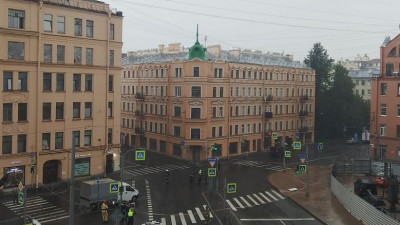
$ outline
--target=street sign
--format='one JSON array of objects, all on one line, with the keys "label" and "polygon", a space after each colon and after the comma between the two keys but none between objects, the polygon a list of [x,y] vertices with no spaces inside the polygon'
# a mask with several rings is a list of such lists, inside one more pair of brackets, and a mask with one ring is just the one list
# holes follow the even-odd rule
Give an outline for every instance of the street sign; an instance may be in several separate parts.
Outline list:
[{"label": "street sign", "polygon": [[300,159],[301,163],[304,163],[305,161],[308,157],[308,155],[306,154],[298,154],[298,158]]},{"label": "street sign", "polygon": [[208,177],[215,177],[217,175],[217,171],[216,168],[208,168]]},{"label": "street sign", "polygon": [[285,151],[285,158],[290,158],[291,156],[291,151]]},{"label": "street sign", "polygon": [[293,144],[293,149],[296,150],[301,150],[301,142],[299,141],[294,141]]},{"label": "street sign", "polygon": [[31,158],[34,158],[34,152],[31,152],[30,155]]},{"label": "street sign", "polygon": [[118,193],[119,187],[119,183],[115,182],[109,184],[110,186],[109,194],[110,193]]},{"label": "street sign", "polygon": [[227,186],[227,193],[236,193],[236,183],[228,183]]},{"label": "street sign", "polygon": [[181,139],[180,146],[183,147],[185,143],[183,140],[182,141]]},{"label": "street sign", "polygon": [[18,195],[18,204],[20,204],[20,205],[24,204],[24,196],[23,192],[19,192]]},{"label": "street sign", "polygon": [[22,181],[20,181],[18,185],[18,188],[21,193],[24,187],[22,183]]},{"label": "street sign", "polygon": [[135,160],[137,161],[141,160],[145,160],[145,150],[137,150],[135,153]]},{"label": "street sign", "polygon": [[216,158],[208,158],[208,160],[210,164],[210,165],[212,168],[217,160]]},{"label": "street sign", "polygon": [[272,134],[272,139],[276,140],[277,138],[277,134],[278,133],[274,132]]},{"label": "street sign", "polygon": [[300,164],[299,167],[299,172],[302,173],[306,173],[307,171],[307,165],[303,164]]},{"label": "street sign", "polygon": [[323,150],[323,144],[321,141],[319,144],[318,142],[317,149],[319,150]]}]

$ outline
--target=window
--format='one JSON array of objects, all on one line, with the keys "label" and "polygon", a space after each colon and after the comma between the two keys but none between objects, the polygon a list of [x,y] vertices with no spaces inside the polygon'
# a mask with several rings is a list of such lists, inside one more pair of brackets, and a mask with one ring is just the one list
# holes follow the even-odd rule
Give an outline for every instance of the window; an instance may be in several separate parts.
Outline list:
[{"label": "window", "polygon": [[21,122],[23,121],[27,121],[27,103],[18,103],[18,121]]},{"label": "window", "polygon": [[386,124],[380,124],[380,136],[386,136]]},{"label": "window", "polygon": [[43,107],[42,118],[44,120],[51,120],[51,103],[43,103]]},{"label": "window", "polygon": [[52,32],[52,15],[48,14],[45,14],[44,17],[44,22],[43,27],[44,31],[51,32]]},{"label": "window", "polygon": [[92,102],[85,102],[85,118],[92,118]]},{"label": "window", "polygon": [[86,64],[89,65],[93,65],[93,48],[86,48]]},{"label": "window", "polygon": [[212,116],[211,114],[212,118],[214,118],[216,117],[216,107],[214,107],[216,106],[212,107]]},{"label": "window", "polygon": [[181,133],[180,135],[181,132],[180,131],[180,126],[174,126],[173,129],[173,135],[176,137],[180,137]]},{"label": "window", "polygon": [[80,117],[80,102],[73,102],[73,118],[75,119],[79,119]]},{"label": "window", "polygon": [[109,75],[108,86],[108,91],[111,92],[113,91],[113,75]]},{"label": "window", "polygon": [[13,73],[8,71],[4,71],[3,74],[3,91],[7,91],[12,90],[13,82],[12,83],[13,79]]},{"label": "window", "polygon": [[22,42],[13,42],[9,41],[8,44],[8,59],[13,59],[24,60],[24,43]]},{"label": "window", "polygon": [[386,64],[386,76],[393,76],[394,67],[393,64],[388,64],[390,63]]},{"label": "window", "polygon": [[65,33],[65,17],[63,16],[58,16],[57,19],[57,32],[60,33]]},{"label": "window", "polygon": [[199,77],[199,67],[193,67],[193,76],[195,77]]},{"label": "window", "polygon": [[219,108],[219,117],[223,117],[223,108],[221,105]]},{"label": "window", "polygon": [[65,46],[63,45],[57,45],[57,63],[64,63],[65,61]]},{"label": "window", "polygon": [[18,135],[17,138],[17,152],[19,153],[26,152],[26,134],[20,134],[22,135]]},{"label": "window", "polygon": [[92,20],[86,20],[86,37],[93,37],[94,23]]},{"label": "window", "polygon": [[82,48],[80,47],[74,47],[74,64],[81,64]]},{"label": "window", "polygon": [[85,77],[85,91],[92,91],[92,82],[93,76],[90,74],[86,74]]},{"label": "window", "polygon": [[107,115],[109,118],[113,117],[113,102],[108,102],[108,106]]},{"label": "window", "polygon": [[110,39],[114,40],[115,36],[115,29],[114,24],[110,23],[110,27],[109,36]]},{"label": "window", "polygon": [[174,117],[181,117],[181,107],[179,106],[174,106]]},{"label": "window", "polygon": [[181,97],[181,87],[179,86],[175,87],[174,86],[175,93],[174,91],[175,97]]},{"label": "window", "polygon": [[175,68],[175,77],[182,77],[182,68]]},{"label": "window", "polygon": [[12,108],[13,104],[11,103],[3,103],[3,122],[12,122]]},{"label": "window", "polygon": [[381,95],[387,95],[387,83],[381,83],[381,89],[380,92],[381,90]]},{"label": "window", "polygon": [[[397,96],[400,96],[400,83],[398,83],[397,94]],[[369,89],[369,91],[370,91],[370,90]]]},{"label": "window", "polygon": [[110,50],[109,53],[109,66],[114,66],[114,50]]},{"label": "window", "polygon": [[192,94],[191,92],[192,97],[201,97],[201,87],[199,86],[193,86],[192,89]]},{"label": "window", "polygon": [[[222,78],[222,68],[215,68],[214,71],[214,77],[217,78]],[[232,76],[233,79],[233,74],[230,76]],[[233,73],[233,71],[231,72]]]},{"label": "window", "polygon": [[81,36],[82,34],[82,19],[79,19],[75,18],[74,21],[74,30],[75,36]]},{"label": "window", "polygon": [[216,127],[212,127],[212,137],[216,137]]},{"label": "window", "polygon": [[108,128],[108,134],[107,137],[108,135],[107,141],[108,139],[108,144],[112,144],[112,128]]},{"label": "window", "polygon": [[11,154],[12,152],[12,136],[10,135],[6,135],[8,136],[3,136],[2,143],[2,153],[3,155],[7,154]]},{"label": "window", "polygon": [[90,130],[85,130],[84,133],[84,146],[91,146],[91,141],[92,131]]},{"label": "window", "polygon": [[200,139],[200,129],[198,128],[191,128],[191,139]]},{"label": "window", "polygon": [[212,92],[212,97],[215,98],[216,98],[217,93],[216,95],[217,90],[217,87],[213,87]]},{"label": "window", "polygon": [[223,136],[223,128],[221,125],[219,128],[219,135],[220,137]]},{"label": "window", "polygon": [[25,13],[23,10],[9,9],[8,10],[8,27],[10,28],[14,28],[23,29],[25,28],[24,24],[25,18]]},{"label": "window", "polygon": [[73,131],[72,134],[73,142],[75,147],[79,147],[80,145],[80,131]]},{"label": "window", "polygon": [[62,149],[63,147],[63,132],[56,132],[55,135],[55,149]]},{"label": "window", "polygon": [[399,138],[400,136],[400,125],[397,125],[396,129],[397,127],[396,132],[397,130],[396,134],[397,136],[395,137]]},{"label": "window", "polygon": [[42,150],[49,150],[50,148],[50,133],[42,133]]},{"label": "window", "polygon": [[56,90],[59,91],[64,91],[64,74],[57,73],[56,78]]},{"label": "window", "polygon": [[191,108],[191,119],[200,119],[201,115],[201,109],[199,108]]},{"label": "window", "polygon": [[81,74],[74,74],[73,77],[73,91],[81,91]]},{"label": "window", "polygon": [[397,104],[397,117],[400,117],[400,104]]},{"label": "window", "polygon": [[19,72],[18,77],[18,90],[23,91],[27,91],[27,72]]},{"label": "window", "polygon": [[51,88],[52,78],[51,73],[43,73],[43,90],[46,91],[50,91],[53,89]]},{"label": "window", "polygon": [[222,87],[220,87],[220,97],[224,97],[224,88]]},{"label": "window", "polygon": [[64,119],[64,102],[56,102],[56,120],[60,120]]},{"label": "window", "polygon": [[386,111],[387,109],[386,104],[380,104],[380,116],[386,116]]}]

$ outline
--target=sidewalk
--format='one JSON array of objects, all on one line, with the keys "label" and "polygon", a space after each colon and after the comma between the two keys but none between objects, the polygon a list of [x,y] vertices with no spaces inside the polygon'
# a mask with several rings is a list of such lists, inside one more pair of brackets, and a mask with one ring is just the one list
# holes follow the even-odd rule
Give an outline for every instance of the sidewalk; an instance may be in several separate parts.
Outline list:
[{"label": "sidewalk", "polygon": [[[296,175],[293,170],[287,170],[286,173],[282,172],[276,172],[268,176],[269,183],[285,195],[289,197],[296,202],[306,210],[322,221],[329,225],[363,225],[363,223],[352,216],[336,198],[331,192],[330,187],[330,180],[331,168],[327,166],[309,166],[309,197],[305,196],[306,191],[305,187],[306,175],[302,174]],[[289,192],[289,188],[297,188],[297,191]]]}]

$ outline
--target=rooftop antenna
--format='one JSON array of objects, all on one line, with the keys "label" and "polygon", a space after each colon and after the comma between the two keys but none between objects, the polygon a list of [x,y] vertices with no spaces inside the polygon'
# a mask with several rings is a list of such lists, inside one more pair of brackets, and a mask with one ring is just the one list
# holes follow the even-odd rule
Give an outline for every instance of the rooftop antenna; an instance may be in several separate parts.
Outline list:
[{"label": "rooftop antenna", "polygon": [[207,46],[206,44],[207,40],[207,36],[206,34],[204,38],[205,42],[205,49]]}]

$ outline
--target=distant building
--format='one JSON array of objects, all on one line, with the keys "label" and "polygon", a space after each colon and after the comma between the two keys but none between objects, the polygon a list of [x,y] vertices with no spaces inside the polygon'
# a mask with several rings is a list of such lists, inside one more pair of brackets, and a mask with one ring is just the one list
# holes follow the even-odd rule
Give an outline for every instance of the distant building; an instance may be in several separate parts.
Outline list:
[{"label": "distant building", "polygon": [[71,177],[70,164],[72,144],[76,149],[76,163],[75,176],[101,175],[119,168],[120,113],[119,113],[122,34],[122,12],[111,12],[108,4],[93,0],[0,0],[0,61],[1,113],[2,123],[0,123],[1,144],[0,157],[0,177],[7,173],[11,175],[4,188],[15,187],[20,180],[26,185],[38,185],[67,180]]},{"label": "distant building", "polygon": [[[259,52],[235,50],[223,51],[220,46],[211,46],[206,50],[197,40],[195,44],[187,50],[178,44],[166,46],[160,45],[158,49],[128,53],[128,57],[123,59],[123,71],[121,75],[121,110],[122,125],[121,132],[132,146],[145,148],[196,162],[212,157],[224,157],[251,152],[262,151],[272,146],[282,146],[284,142],[291,143],[298,135],[300,140],[314,142],[315,76],[315,72],[301,64],[292,60],[290,56],[275,55]],[[276,131],[277,140],[273,139],[267,134]],[[217,146],[217,151],[212,151],[211,146]]]}]

